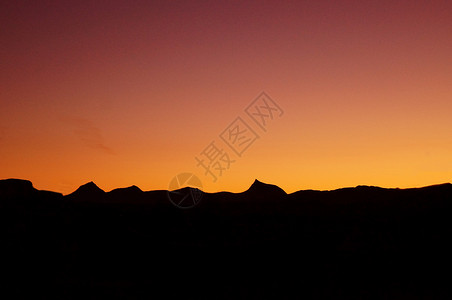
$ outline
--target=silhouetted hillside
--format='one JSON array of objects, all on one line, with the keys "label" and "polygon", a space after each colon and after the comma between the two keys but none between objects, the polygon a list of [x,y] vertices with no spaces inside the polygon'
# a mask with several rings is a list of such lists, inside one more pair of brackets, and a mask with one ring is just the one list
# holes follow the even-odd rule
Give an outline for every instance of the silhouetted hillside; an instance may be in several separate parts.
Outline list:
[{"label": "silhouetted hillside", "polygon": [[70,194],[66,196],[69,200],[78,201],[83,201],[102,202],[105,198],[105,192],[101,189],[93,182],[89,182],[89,183],[83,185],[78,188],[77,190]]},{"label": "silhouetted hillside", "polygon": [[277,186],[276,185],[266,184],[261,182],[256,179],[254,182],[247,191],[243,192],[247,197],[254,198],[258,197],[261,198],[266,199],[270,197],[273,198],[281,198],[287,195],[285,191]]},{"label": "silhouetted hillside", "polygon": [[[452,184],[447,184],[411,189],[389,189],[365,186],[327,191],[304,190],[288,194],[276,186],[256,181],[243,193],[204,193],[198,205],[190,209],[179,209],[169,199],[176,194],[165,191],[143,191],[135,186],[105,192],[90,181],[69,195],[36,190],[30,181],[9,179],[0,181],[0,201],[5,268],[8,279],[5,286],[16,288],[16,295],[33,290],[37,299],[49,294],[58,298],[170,298],[179,297],[200,299],[275,298],[352,298],[421,299],[447,298],[452,295],[449,280],[452,227]],[[189,188],[174,191],[181,197],[192,195]]]}]

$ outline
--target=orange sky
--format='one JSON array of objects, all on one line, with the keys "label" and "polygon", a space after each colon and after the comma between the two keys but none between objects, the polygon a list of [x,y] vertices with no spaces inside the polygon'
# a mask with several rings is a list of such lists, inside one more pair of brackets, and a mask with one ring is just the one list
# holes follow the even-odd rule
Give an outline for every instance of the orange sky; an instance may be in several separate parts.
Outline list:
[{"label": "orange sky", "polygon": [[[288,192],[304,189],[329,189],[362,184],[390,187],[412,187],[452,181],[452,1],[321,1],[233,1],[221,4],[213,1],[109,1],[93,3],[78,1],[48,1],[43,3],[2,3],[0,9],[0,63],[0,178],[19,178],[31,180],[37,188],[69,193],[92,179],[105,191],[134,184],[145,190],[167,188],[172,177],[182,172],[193,172],[201,179],[206,191],[243,191],[256,179],[281,186]],[[240,115],[260,137],[239,158],[218,136]],[[236,161],[215,182],[198,167],[195,158],[213,141]],[[264,90],[285,112],[270,122],[264,133],[243,111]]]}]

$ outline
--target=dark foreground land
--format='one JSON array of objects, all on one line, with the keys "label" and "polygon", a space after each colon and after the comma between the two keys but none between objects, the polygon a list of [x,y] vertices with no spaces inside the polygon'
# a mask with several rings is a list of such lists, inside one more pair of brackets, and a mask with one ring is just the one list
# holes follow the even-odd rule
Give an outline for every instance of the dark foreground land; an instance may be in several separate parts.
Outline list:
[{"label": "dark foreground land", "polygon": [[2,299],[21,298],[25,295],[35,298],[84,299],[114,298],[137,299],[260,299],[264,298],[277,299],[452,299],[451,267],[452,211],[452,184],[446,184],[416,189],[387,189],[363,186],[332,191],[303,191],[287,194],[276,186],[255,182],[247,191],[238,194],[226,193],[204,194],[201,203],[192,209],[179,209],[170,202],[166,191],[143,192],[135,186],[106,193],[92,183],[86,184],[69,196],[34,189],[30,182],[19,180],[0,180],[0,203],[3,288],[0,292],[10,296]]}]

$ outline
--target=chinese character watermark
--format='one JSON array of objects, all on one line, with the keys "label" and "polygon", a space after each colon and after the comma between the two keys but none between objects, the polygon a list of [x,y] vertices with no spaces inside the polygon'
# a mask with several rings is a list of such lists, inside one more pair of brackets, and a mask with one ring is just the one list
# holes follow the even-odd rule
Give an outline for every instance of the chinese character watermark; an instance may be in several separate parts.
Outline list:
[{"label": "chinese character watermark", "polygon": [[231,163],[235,162],[235,160],[231,160],[227,152],[215,146],[214,141],[212,141],[201,153],[202,157],[201,159],[196,156],[195,158],[198,162],[197,167],[201,166],[205,171],[205,175],[210,175],[215,183],[218,179],[217,175],[222,176],[224,170],[226,170],[230,168]]},{"label": "chinese character watermark", "polygon": [[283,112],[279,105],[264,92],[263,92],[244,110],[248,115],[263,131],[267,131],[267,125],[273,120],[282,116]]},{"label": "chinese character watermark", "polygon": [[[264,92],[263,92],[245,108],[246,117],[255,123],[247,121],[244,117],[240,116],[237,117],[218,135],[222,142],[229,147],[237,157],[242,157],[245,151],[249,149],[260,137],[257,131],[267,132],[267,128],[271,122],[283,115],[283,111],[277,103]],[[228,170],[232,163],[236,162],[236,159],[232,158],[225,149],[215,145],[216,140],[213,140],[200,154],[201,158],[194,156],[197,163],[197,167],[202,167],[204,170],[204,175],[211,177],[213,182],[217,181],[219,177],[223,175],[224,171]],[[256,131],[256,125],[253,126],[254,123],[258,126]]]},{"label": "chinese character watermark", "polygon": [[[214,183],[230,168],[232,164],[246,152],[260,137],[258,132],[263,133],[267,132],[267,128],[273,121],[282,116],[284,112],[278,104],[263,91],[259,96],[252,101],[244,110],[244,114],[238,116],[217,136],[221,139],[211,141],[195,158],[197,163],[196,166],[202,168],[204,175],[210,178]],[[172,179],[170,183],[168,195],[169,199],[176,207],[183,208],[190,208],[196,206],[200,201],[203,195],[201,180],[192,173],[181,173]],[[227,150],[233,150],[229,153]]]},{"label": "chinese character watermark", "polygon": [[239,156],[241,156],[259,137],[255,131],[246,123],[245,123],[241,117],[237,117],[220,135],[220,138]]}]

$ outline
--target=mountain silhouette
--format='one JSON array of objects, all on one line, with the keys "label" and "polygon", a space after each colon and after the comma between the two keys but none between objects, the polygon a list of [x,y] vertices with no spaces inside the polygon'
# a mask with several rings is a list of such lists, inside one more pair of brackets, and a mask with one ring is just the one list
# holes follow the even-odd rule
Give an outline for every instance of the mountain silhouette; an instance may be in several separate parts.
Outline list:
[{"label": "mountain silhouette", "polygon": [[23,196],[30,195],[36,192],[37,191],[33,186],[32,182],[27,180],[13,179],[6,179],[4,180],[0,180],[0,196],[5,197],[18,197]]},{"label": "mountain silhouette", "polygon": [[134,185],[129,187],[123,188],[118,188],[111,191],[106,194],[106,196],[107,202],[126,203],[135,203],[145,201],[146,197],[146,194],[139,188]]},{"label": "mountain silhouette", "polygon": [[[26,286],[33,286],[36,293],[42,296],[52,293],[54,298],[77,299],[89,295],[102,297],[147,298],[233,298],[281,299],[288,298],[384,298],[389,299],[412,298],[448,298],[452,295],[446,271],[452,268],[450,261],[452,228],[452,184],[442,184],[420,188],[392,189],[368,186],[350,187],[327,191],[303,190],[288,194],[277,186],[256,180],[243,192],[203,193],[201,201],[191,209],[180,209],[170,201],[171,193],[165,190],[143,191],[135,185],[106,192],[92,182],[83,185],[69,195],[37,190],[30,181],[15,179],[0,180],[0,218],[2,225],[0,234],[6,263],[3,269],[8,279],[3,284],[8,287],[17,286],[16,293]],[[187,196],[191,190],[186,187],[175,191]]]},{"label": "mountain silhouette", "polygon": [[111,194],[123,195],[134,194],[141,194],[143,191],[138,187],[134,185],[129,187],[123,188],[117,188],[107,193]]},{"label": "mountain silhouette", "polygon": [[95,183],[91,181],[79,187],[77,190],[70,194],[66,196],[67,198],[71,200],[86,201],[96,201],[94,202],[102,201],[105,197],[105,191],[104,191],[98,187]]},{"label": "mountain silhouette", "polygon": [[0,181],[0,205],[4,204],[7,199],[22,202],[32,202],[35,204],[39,204],[39,201],[45,201],[43,202],[51,201],[62,198],[62,194],[56,192],[41,190],[37,190],[33,185],[31,181],[19,179],[5,179]]},{"label": "mountain silhouette", "polygon": [[279,187],[275,185],[269,184],[264,183],[256,179],[247,191],[244,192],[247,196],[252,197],[271,197],[280,198],[286,196],[287,194],[284,190]]}]

